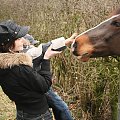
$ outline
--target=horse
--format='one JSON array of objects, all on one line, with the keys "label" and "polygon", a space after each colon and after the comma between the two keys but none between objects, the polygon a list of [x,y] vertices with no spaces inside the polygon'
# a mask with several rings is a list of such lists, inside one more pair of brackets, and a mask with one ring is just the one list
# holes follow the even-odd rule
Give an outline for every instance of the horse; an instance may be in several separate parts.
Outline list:
[{"label": "horse", "polygon": [[85,62],[89,60],[89,58],[103,57],[110,56],[120,56],[120,8],[118,8],[109,15],[108,19],[107,19],[96,26],[78,35],[75,39],[75,40],[72,45],[72,53],[76,56],[81,59],[81,61]]}]

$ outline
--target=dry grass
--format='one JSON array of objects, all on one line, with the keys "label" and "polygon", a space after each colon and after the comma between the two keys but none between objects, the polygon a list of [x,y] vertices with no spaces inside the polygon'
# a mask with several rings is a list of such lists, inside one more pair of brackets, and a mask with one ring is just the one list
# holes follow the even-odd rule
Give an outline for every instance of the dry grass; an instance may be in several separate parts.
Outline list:
[{"label": "dry grass", "polygon": [[[87,63],[82,63],[72,56],[69,50],[66,50],[64,53],[57,57],[52,60],[52,70],[58,81],[55,85],[55,88],[66,102],[67,102],[71,109],[72,113],[76,120],[116,120],[116,108],[118,92],[118,80],[120,79],[118,75],[120,68],[120,58],[117,62],[114,58],[101,59],[103,58],[96,59],[92,59]],[[29,0],[0,0],[1,4],[0,5],[1,10],[0,13],[0,17],[1,21],[5,19],[13,19],[21,24],[30,25],[31,29],[30,33],[37,39],[42,42],[46,42],[61,36],[68,37],[74,32],[80,33],[96,25],[107,18],[107,16],[112,10],[120,5],[120,0],[43,0],[33,0],[35,1]],[[14,109],[11,110],[12,103],[1,93],[0,99],[1,101],[0,103],[1,119],[11,118],[14,112]]]},{"label": "dry grass", "polygon": [[15,118],[15,106],[13,102],[9,100],[9,98],[5,95],[1,89],[0,87],[0,120],[14,120]]}]

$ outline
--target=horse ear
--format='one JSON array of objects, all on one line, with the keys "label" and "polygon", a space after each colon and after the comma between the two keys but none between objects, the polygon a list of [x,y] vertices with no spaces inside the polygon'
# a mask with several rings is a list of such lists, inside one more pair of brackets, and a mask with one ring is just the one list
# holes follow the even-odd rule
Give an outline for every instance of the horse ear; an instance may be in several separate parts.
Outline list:
[{"label": "horse ear", "polygon": [[120,27],[120,22],[118,21],[114,21],[110,24],[116,27]]}]

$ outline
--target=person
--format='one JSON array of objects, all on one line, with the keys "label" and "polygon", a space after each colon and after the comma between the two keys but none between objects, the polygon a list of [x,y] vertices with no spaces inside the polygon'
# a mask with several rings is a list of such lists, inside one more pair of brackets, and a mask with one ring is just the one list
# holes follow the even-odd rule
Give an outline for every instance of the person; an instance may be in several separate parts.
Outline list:
[{"label": "person", "polygon": [[52,83],[51,81],[52,75],[50,69],[50,61],[49,59],[57,54],[61,53],[59,52],[53,51],[51,50],[51,46],[47,49],[41,62],[41,68],[39,71],[39,73],[34,70],[33,68],[32,59],[28,54],[24,53],[20,53],[21,50],[23,50],[23,43],[24,39],[23,37],[28,33],[30,28],[27,26],[21,26],[17,24],[13,21],[12,20],[8,20],[0,23],[0,84],[4,92],[10,99],[11,100],[15,102],[16,108],[16,119],[19,120],[52,120],[52,116],[50,110],[49,112],[49,107],[47,101],[45,93],[49,90]]},{"label": "person", "polygon": [[[46,99],[47,97],[49,107],[52,108],[54,115],[54,116],[56,120],[73,120],[71,113],[67,105],[58,94],[56,94],[52,88],[52,86],[49,91],[46,94]],[[33,60],[33,64],[34,64],[36,70],[39,71],[38,67],[39,69],[40,67],[39,68],[40,64],[40,62],[38,65],[38,62],[36,64],[36,61],[42,61],[44,54],[47,49],[52,43],[50,42],[42,44],[41,44],[36,48],[37,47],[32,47],[35,45],[39,43],[39,41],[35,40],[33,36],[28,34],[27,33],[24,37],[26,41],[25,40],[24,45],[25,47],[24,52],[28,53],[31,57],[32,55]],[[66,40],[62,37],[61,39],[64,39],[65,44],[67,44],[68,45],[72,43],[74,39],[77,35],[77,33],[74,33],[71,37]],[[56,41],[60,40],[60,38],[58,39],[53,40],[56,42]]]}]

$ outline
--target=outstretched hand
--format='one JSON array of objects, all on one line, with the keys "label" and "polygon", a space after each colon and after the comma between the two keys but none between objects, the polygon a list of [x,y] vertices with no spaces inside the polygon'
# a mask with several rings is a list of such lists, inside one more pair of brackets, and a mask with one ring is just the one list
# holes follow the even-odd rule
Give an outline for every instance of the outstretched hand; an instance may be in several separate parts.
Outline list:
[{"label": "outstretched hand", "polygon": [[66,46],[72,44],[75,39],[76,38],[78,34],[77,33],[73,33],[71,37],[65,40],[65,44]]},{"label": "outstretched hand", "polygon": [[[55,51],[51,50],[52,46],[50,44],[50,46],[47,50],[44,55],[44,59],[49,59],[54,56],[61,53],[63,51]],[[75,39],[76,38],[78,34],[77,33],[73,33],[71,37],[65,40],[65,44],[66,46],[72,44]]]},{"label": "outstretched hand", "polygon": [[44,59],[49,59],[54,56],[61,53],[63,51],[55,51],[51,50],[51,45],[47,50],[44,55]]}]

